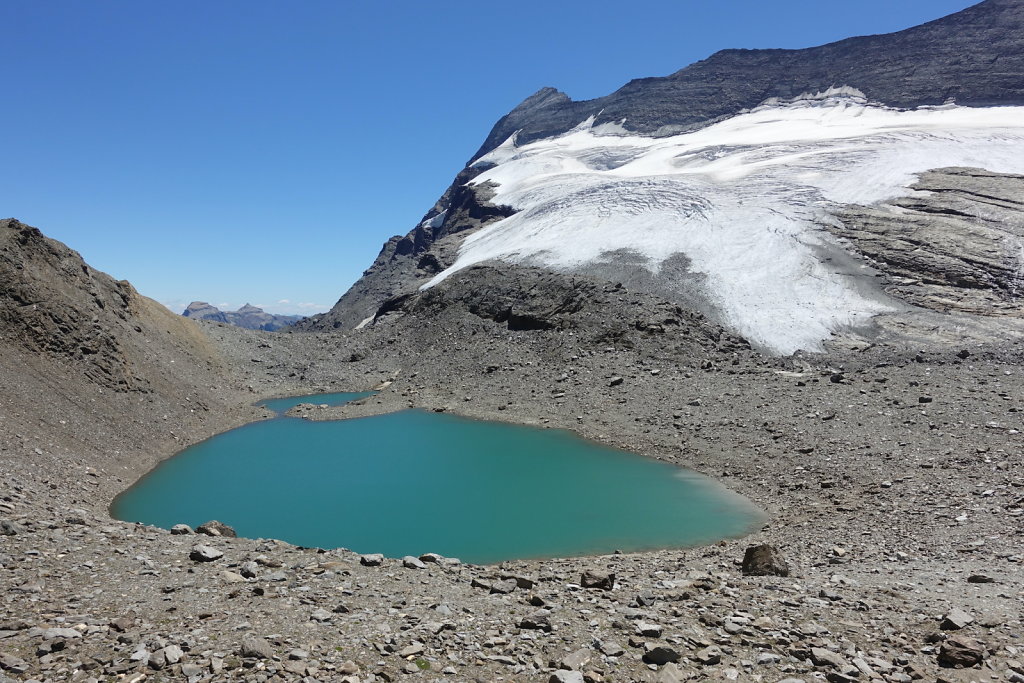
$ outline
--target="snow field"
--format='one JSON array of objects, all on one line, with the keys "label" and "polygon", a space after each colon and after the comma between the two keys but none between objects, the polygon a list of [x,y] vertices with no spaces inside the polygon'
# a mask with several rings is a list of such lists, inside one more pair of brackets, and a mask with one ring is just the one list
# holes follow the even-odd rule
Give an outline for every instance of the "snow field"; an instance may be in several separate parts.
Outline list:
[{"label": "snow field", "polygon": [[726,324],[764,350],[780,354],[822,349],[822,341],[842,327],[862,324],[891,306],[855,287],[853,276],[837,273],[817,256],[833,242],[821,225],[833,205],[844,203],[870,204],[904,194],[919,172],[945,166],[973,166],[999,172],[1024,173],[1024,107],[970,108],[951,106],[902,111],[867,104],[860,98],[842,95],[785,104],[766,105],[695,132],[660,139],[629,135],[616,126],[594,126],[591,118],[564,135],[516,147],[514,136],[476,163],[492,165],[471,182],[496,185],[495,203],[513,206],[519,212],[466,238],[455,263],[424,285],[424,289],[473,264],[492,259],[582,273],[618,249],[641,254],[652,274],[672,255],[684,253],[694,271],[703,274],[707,298]]}]

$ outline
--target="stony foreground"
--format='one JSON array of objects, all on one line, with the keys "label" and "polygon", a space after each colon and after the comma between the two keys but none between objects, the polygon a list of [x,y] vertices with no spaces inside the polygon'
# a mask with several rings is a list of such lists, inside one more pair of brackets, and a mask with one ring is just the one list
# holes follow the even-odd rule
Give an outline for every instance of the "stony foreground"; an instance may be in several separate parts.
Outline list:
[{"label": "stony foreground", "polygon": [[[667,332],[642,326],[596,333],[590,328],[514,331],[504,324],[447,306],[431,326],[421,325],[413,312],[352,335],[253,333],[212,325],[203,328],[224,359],[225,373],[253,399],[278,394],[386,386],[375,398],[338,409],[307,408],[310,418],[343,417],[414,407],[574,430],[587,437],[688,466],[713,476],[766,509],[770,522],[750,537],[689,550],[472,566],[436,557],[394,559],[290,546],[281,542],[174,533],[110,520],[104,507],[121,488],[177,448],[246,418],[236,393],[212,394],[235,411],[208,417],[177,440],[137,456],[132,470],[96,448],[64,444],[66,473],[45,475],[30,466],[36,442],[57,451],[52,429],[21,422],[18,442],[9,437],[2,453],[13,485],[0,496],[0,586],[0,675],[17,680],[289,680],[346,681],[427,680],[536,681],[743,680],[762,681],[1024,681],[1021,423],[1023,372],[1019,354],[1005,349],[911,349],[856,343],[827,355],[768,360],[694,319],[682,344],[666,344]],[[773,544],[789,567],[789,575],[747,576],[741,566],[746,547]],[[121,484],[108,474],[116,461]]]}]

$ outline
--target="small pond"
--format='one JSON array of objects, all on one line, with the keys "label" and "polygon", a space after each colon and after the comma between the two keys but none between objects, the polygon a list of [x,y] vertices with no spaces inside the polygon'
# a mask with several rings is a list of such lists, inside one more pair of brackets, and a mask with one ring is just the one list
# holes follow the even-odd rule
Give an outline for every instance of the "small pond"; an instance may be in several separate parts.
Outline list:
[{"label": "small pond", "polygon": [[471,420],[446,414],[411,410],[371,417],[334,421],[311,421],[279,415],[300,402],[337,405],[369,394],[332,394],[264,402],[280,416],[217,435],[171,457],[114,500],[111,513],[117,518],[168,528],[177,523],[198,524],[214,518],[233,526],[241,536],[277,538],[301,546],[348,549],[397,557],[433,552],[475,563],[491,563],[508,559],[556,557],[698,545],[744,534],[764,518],[752,504],[709,479],[671,465],[586,441],[566,431]]}]

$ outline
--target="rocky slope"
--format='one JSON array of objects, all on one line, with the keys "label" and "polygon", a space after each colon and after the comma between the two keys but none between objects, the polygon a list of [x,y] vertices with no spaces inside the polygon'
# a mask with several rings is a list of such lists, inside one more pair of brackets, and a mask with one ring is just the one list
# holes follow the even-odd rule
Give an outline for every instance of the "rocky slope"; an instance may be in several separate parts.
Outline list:
[{"label": "rocky slope", "polygon": [[215,322],[222,322],[248,329],[274,331],[293,324],[303,319],[303,316],[293,315],[270,314],[258,307],[246,304],[236,311],[222,311],[209,303],[196,301],[191,303],[182,313],[184,317]]}]

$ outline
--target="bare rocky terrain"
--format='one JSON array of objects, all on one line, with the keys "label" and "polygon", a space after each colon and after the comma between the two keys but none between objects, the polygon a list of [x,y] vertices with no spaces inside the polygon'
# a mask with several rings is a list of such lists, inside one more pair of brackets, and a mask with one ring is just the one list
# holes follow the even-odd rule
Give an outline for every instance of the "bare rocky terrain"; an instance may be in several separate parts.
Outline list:
[{"label": "bare rocky terrain", "polygon": [[[0,232],[2,348],[0,407],[0,680],[616,681],[737,680],[770,681],[1024,681],[1022,399],[1021,344],[977,335],[969,314],[945,314],[942,334],[900,337],[903,314],[833,342],[828,353],[766,358],[700,315],[612,283],[506,266],[471,268],[423,294],[396,300],[359,331],[267,333],[181,319],[104,275],[83,269],[77,255],[24,225],[5,221]],[[559,429],[707,473],[763,508],[768,521],[748,537],[701,548],[473,566],[438,557],[384,559],[337,549],[300,548],[276,541],[176,533],[112,520],[106,511],[112,497],[166,456],[224,429],[267,415],[251,403],[263,397],[384,387],[375,397],[339,409],[300,408],[311,419],[350,417],[412,407]],[[789,574],[748,575],[741,564],[748,546],[773,545]]]}]

